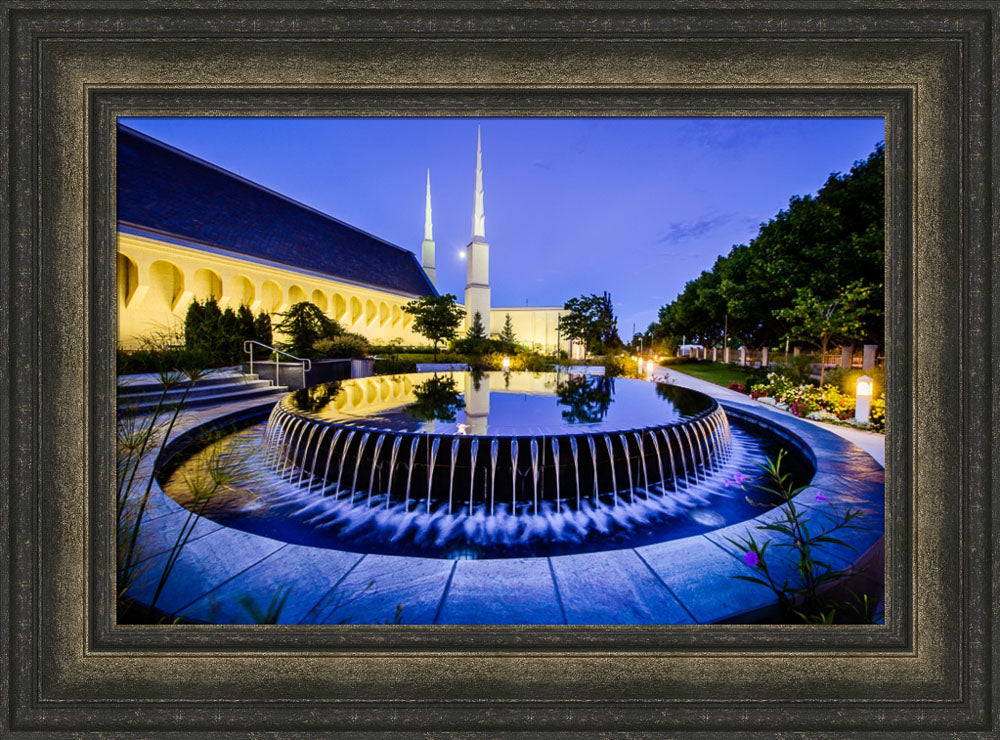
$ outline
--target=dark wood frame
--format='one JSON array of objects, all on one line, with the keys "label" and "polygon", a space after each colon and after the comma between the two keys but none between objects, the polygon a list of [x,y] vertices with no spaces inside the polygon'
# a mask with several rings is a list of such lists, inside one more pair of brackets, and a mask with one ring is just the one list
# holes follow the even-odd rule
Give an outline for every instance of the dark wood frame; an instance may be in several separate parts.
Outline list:
[{"label": "dark wood frame", "polygon": [[[1000,730],[997,548],[1000,435],[994,428],[1000,402],[992,387],[1000,319],[991,276],[998,272],[997,153],[997,2],[850,2],[787,0],[732,2],[447,2],[193,2],[114,0],[40,3],[2,0],[0,19],[3,187],[0,264],[4,364],[0,507],[8,588],[0,590],[0,635],[4,660],[0,735],[87,733],[143,737],[200,733],[224,737],[271,731],[294,737],[324,731],[571,731],[696,733],[741,737],[775,734],[842,737],[854,734],[992,737]],[[121,626],[114,624],[111,546],[114,405],[115,277],[113,146],[115,116],[185,112],[236,114],[683,115],[884,115],[887,120],[887,322],[889,409],[887,448],[887,624],[882,627],[195,627]]]}]

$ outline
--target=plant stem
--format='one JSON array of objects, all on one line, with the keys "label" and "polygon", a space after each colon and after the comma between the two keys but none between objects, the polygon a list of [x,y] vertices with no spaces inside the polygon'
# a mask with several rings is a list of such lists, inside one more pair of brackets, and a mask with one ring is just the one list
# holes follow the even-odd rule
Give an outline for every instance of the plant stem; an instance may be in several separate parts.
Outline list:
[{"label": "plant stem", "polygon": [[[155,464],[150,471],[143,497],[139,505],[126,552],[126,559],[120,575],[122,583],[127,582],[130,573],[134,558],[136,544],[140,527],[150,494],[155,476]],[[195,383],[193,376],[187,385],[181,398],[175,409],[161,442],[161,450],[166,443],[183,406],[189,391]]]}]

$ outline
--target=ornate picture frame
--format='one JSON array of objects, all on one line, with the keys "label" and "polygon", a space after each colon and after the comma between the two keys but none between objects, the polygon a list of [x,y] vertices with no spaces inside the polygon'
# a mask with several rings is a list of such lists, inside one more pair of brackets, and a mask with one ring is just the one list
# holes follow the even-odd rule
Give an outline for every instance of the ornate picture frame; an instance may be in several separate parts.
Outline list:
[{"label": "ornate picture frame", "polygon": [[[843,737],[859,734],[990,737],[999,731],[996,545],[1000,524],[995,503],[998,397],[993,391],[996,249],[997,3],[729,2],[502,3],[430,1],[405,5],[381,0],[336,3],[227,2],[206,4],[82,2],[43,5],[5,0],[2,6],[4,246],[0,268],[6,376],[0,410],[4,425],[2,516],[8,588],[0,591],[0,637],[6,662],[2,732],[139,736],[279,732],[292,736],[349,731],[538,733],[564,731],[703,733],[743,737],[774,734]],[[877,115],[886,117],[887,275],[886,621],[883,626],[431,627],[325,627],[116,625],[113,551],[115,276],[114,135],[119,115]]]}]

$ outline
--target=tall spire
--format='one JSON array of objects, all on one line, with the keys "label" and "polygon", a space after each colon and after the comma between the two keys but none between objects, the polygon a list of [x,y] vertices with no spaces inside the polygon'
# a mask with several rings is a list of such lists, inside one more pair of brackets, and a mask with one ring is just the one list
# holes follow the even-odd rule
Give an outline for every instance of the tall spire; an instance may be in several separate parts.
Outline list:
[{"label": "tall spire", "polygon": [[427,172],[425,212],[424,238],[422,244],[421,256],[422,254],[421,264],[431,283],[436,287],[436,277],[435,256],[436,246],[432,234],[432,221],[430,179],[429,168]]},{"label": "tall spire", "polygon": [[432,214],[431,195],[430,174],[428,168],[427,172],[426,195],[425,214],[424,239],[428,241],[433,240],[432,231]]},{"label": "tall spire", "polygon": [[477,127],[477,147],[476,170],[476,184],[474,210],[472,228],[472,236],[473,240],[485,240],[485,220],[482,157],[481,136],[481,127]]},{"label": "tall spire", "polygon": [[477,314],[489,336],[491,327],[491,291],[489,281],[489,246],[485,238],[485,222],[482,157],[481,130],[477,131],[476,188],[471,240],[466,250],[467,272],[467,282],[465,290],[466,326],[471,327],[476,321]]}]

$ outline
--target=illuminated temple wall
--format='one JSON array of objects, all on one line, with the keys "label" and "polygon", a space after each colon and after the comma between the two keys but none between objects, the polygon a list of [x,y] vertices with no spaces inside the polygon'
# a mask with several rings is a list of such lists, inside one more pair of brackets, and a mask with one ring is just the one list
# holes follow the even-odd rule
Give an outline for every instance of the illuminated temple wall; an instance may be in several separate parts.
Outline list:
[{"label": "illuminated temple wall", "polygon": [[[263,309],[273,317],[298,301],[310,300],[347,329],[363,335],[376,344],[400,338],[408,345],[426,345],[427,340],[412,331],[412,319],[401,307],[417,296],[370,288],[214,250],[201,249],[119,231],[118,284],[119,342],[124,349],[139,346],[143,338],[158,338],[181,342],[184,316],[191,301],[216,297],[222,309],[247,304],[255,315]],[[557,324],[562,308],[517,307],[491,309],[491,324],[495,335],[501,331],[509,312],[518,343],[547,352],[554,352],[559,338]],[[565,351],[571,350],[565,338],[558,345]]]},{"label": "illuminated temple wall", "polygon": [[118,232],[118,276],[119,344],[125,348],[135,348],[143,338],[155,336],[173,341],[181,341],[185,313],[192,300],[215,296],[222,309],[247,304],[255,315],[262,310],[271,314],[274,324],[281,319],[273,317],[297,301],[310,300],[347,329],[365,336],[374,343],[383,343],[398,337],[406,344],[425,344],[426,340],[412,331],[412,317],[402,311],[402,306],[416,296],[339,281],[324,276],[257,261],[245,257]]},{"label": "illuminated temple wall", "polygon": [[490,324],[493,335],[498,335],[503,329],[507,314],[511,315],[511,320],[518,343],[545,353],[555,352],[557,346],[564,351],[570,352],[570,343],[558,335],[558,317],[566,312],[562,308],[550,307],[521,307],[511,308],[493,307],[490,312],[491,316]]}]

